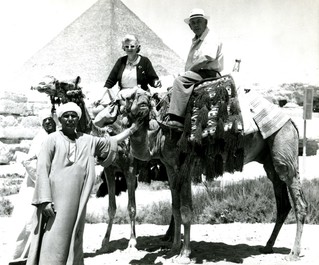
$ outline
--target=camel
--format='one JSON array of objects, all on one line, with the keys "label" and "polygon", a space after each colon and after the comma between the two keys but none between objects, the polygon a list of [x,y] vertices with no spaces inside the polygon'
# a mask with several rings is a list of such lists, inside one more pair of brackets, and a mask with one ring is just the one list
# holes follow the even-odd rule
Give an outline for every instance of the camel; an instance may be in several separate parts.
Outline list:
[{"label": "camel", "polygon": [[[273,185],[275,195],[277,211],[275,226],[266,244],[260,251],[263,253],[273,253],[273,249],[276,239],[285,220],[292,207],[294,208],[297,226],[294,244],[288,257],[291,261],[299,258],[300,252],[300,247],[303,228],[307,211],[307,203],[301,188],[298,165],[298,144],[299,140],[298,131],[294,123],[290,119],[282,125],[280,129],[270,135],[268,138],[264,139],[260,131],[254,132],[243,137],[244,155],[243,165],[253,161],[263,164],[267,176]],[[178,253],[177,261],[187,262],[191,253],[190,242],[190,236],[192,213],[192,200],[191,187],[193,176],[191,176],[190,164],[194,161],[191,152],[182,152],[179,146],[181,136],[183,132],[170,129],[162,125],[159,129],[150,133],[149,143],[153,156],[160,159],[166,168],[170,186],[172,198],[172,221],[164,238],[168,239],[173,230],[173,240],[171,252]],[[182,245],[181,236],[181,223],[184,227],[184,239]],[[163,107],[164,114],[167,107]],[[292,206],[289,199],[289,194],[291,198]]]}]

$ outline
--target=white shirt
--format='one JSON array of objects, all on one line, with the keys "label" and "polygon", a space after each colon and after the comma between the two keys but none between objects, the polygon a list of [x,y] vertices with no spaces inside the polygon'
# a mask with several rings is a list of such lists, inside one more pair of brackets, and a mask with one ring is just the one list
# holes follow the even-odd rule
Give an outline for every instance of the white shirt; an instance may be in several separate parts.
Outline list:
[{"label": "white shirt", "polygon": [[192,40],[192,44],[188,56],[185,67],[185,71],[189,70],[194,66],[198,64],[206,61],[208,63],[202,69],[213,70],[220,72],[223,70],[223,61],[222,44],[218,42],[217,38],[210,32],[208,28],[206,28],[202,35],[197,40],[195,36]]},{"label": "white shirt", "polygon": [[123,72],[121,81],[122,87],[123,89],[136,87],[137,85],[137,72],[136,67],[140,60],[140,56],[138,56],[136,60],[132,63],[130,63],[127,59],[127,62],[125,68]]}]

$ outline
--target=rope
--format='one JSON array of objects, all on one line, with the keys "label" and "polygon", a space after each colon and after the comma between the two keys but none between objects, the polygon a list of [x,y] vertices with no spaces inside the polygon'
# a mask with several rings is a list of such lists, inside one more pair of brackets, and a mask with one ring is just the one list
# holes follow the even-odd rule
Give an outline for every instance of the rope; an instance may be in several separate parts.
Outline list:
[{"label": "rope", "polygon": [[165,93],[164,97],[157,103],[155,107],[158,107],[160,103],[162,103],[166,97],[170,94],[171,94],[171,91],[173,90],[169,90],[169,91]]}]

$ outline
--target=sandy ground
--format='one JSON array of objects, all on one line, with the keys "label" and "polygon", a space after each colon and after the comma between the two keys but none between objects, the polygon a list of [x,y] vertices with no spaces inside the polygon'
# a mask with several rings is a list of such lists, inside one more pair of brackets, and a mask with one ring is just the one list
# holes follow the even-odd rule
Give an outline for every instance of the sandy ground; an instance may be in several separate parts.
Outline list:
[{"label": "sandy ground", "polygon": [[[274,254],[263,255],[259,253],[258,249],[266,242],[271,232],[273,224],[248,224],[234,223],[232,224],[208,225],[192,225],[191,245],[192,249],[191,260],[191,264],[214,264],[275,265],[293,264],[294,265],[317,265],[319,260],[318,244],[317,241],[319,237],[319,225],[305,225],[302,242],[301,255],[300,260],[291,262],[285,259],[291,248],[293,243],[295,231],[295,225],[284,225],[275,245]],[[169,252],[169,244],[161,241],[161,237],[165,232],[168,226],[161,226],[149,224],[137,225],[136,230],[138,235],[137,242],[137,250],[129,252],[126,248],[128,243],[129,225],[114,225],[110,245],[110,250],[106,253],[97,253],[96,250],[99,249],[103,236],[106,230],[106,224],[86,224],[84,236],[85,265],[141,264],[174,264],[174,258],[176,257]],[[9,236],[7,228],[10,226],[10,218],[6,217],[0,218],[0,260],[2,265],[7,256],[9,247],[7,243]]]},{"label": "sandy ground", "polygon": [[[207,225],[192,225],[191,234],[191,264],[211,264],[278,265],[290,264],[297,265],[315,265],[319,264],[318,240],[319,236],[319,225],[305,225],[302,239],[300,260],[292,262],[285,259],[290,251],[294,240],[296,225],[284,225],[275,245],[274,254],[266,255],[261,254],[258,249],[265,244],[273,228],[273,224],[248,224],[235,223],[231,224]],[[96,251],[100,248],[103,237],[106,231],[107,224],[86,224],[84,238],[85,265],[142,264],[176,264],[175,253],[170,253],[170,244],[161,240],[161,236],[165,234],[168,226],[163,226],[148,224],[137,225],[136,229],[137,237],[137,251],[127,250],[130,229],[129,225],[114,225],[111,236],[110,249],[107,253],[97,253]],[[6,261],[11,252],[9,242],[12,238],[12,217],[0,217],[0,265],[8,263]],[[139,187],[136,192],[137,214],[147,204],[166,200],[171,202],[169,190],[151,191]],[[236,180],[264,176],[262,169],[257,163],[251,163],[244,167],[244,171],[240,173],[225,175],[225,180],[232,182]],[[107,213],[108,198],[96,198],[92,197],[88,204],[88,214],[95,215],[101,215]],[[301,179],[319,178],[319,172],[314,171],[319,160],[319,156],[307,157],[306,169],[301,169]],[[118,209],[126,210],[127,202],[127,193],[123,193],[117,200]],[[17,195],[9,196],[13,203],[17,199]]]}]

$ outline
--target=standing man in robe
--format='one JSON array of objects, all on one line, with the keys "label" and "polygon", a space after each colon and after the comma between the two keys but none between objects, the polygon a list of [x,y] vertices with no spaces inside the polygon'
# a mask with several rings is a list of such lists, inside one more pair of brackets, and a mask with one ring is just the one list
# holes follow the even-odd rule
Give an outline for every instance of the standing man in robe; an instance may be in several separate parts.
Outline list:
[{"label": "standing man in robe", "polygon": [[138,125],[134,124],[129,128],[115,136],[105,137],[101,138],[75,131],[82,113],[80,107],[71,101],[58,108],[57,115],[63,129],[51,134],[43,145],[38,159],[37,170],[37,178],[34,195],[32,202],[37,208],[37,219],[33,226],[34,230],[27,265],[84,265],[83,248],[83,236],[86,212],[86,206],[92,190],[96,176],[95,171],[95,157],[100,158],[102,167],[107,167],[112,163],[116,156],[118,142],[122,141],[131,135],[138,129]]}]

